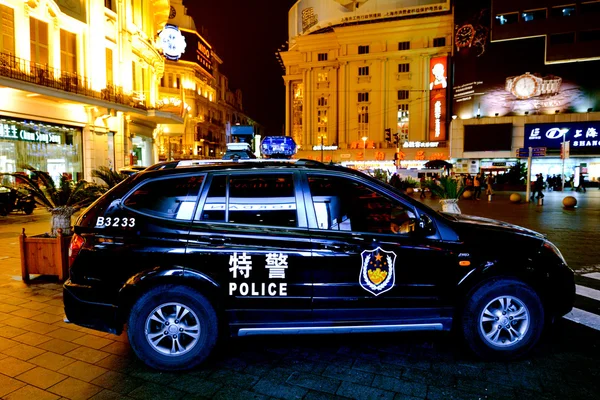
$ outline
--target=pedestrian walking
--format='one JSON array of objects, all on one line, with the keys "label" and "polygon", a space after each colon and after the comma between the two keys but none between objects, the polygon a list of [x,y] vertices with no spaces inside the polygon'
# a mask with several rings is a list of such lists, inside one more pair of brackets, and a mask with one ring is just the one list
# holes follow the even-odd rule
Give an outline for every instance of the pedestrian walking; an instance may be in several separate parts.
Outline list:
[{"label": "pedestrian walking", "polygon": [[583,191],[585,194],[586,192],[585,176],[581,174],[579,182],[579,186],[576,189],[577,192]]},{"label": "pedestrian walking", "polygon": [[492,174],[490,173],[489,173],[486,179],[486,195],[493,195],[493,186],[494,178]]},{"label": "pedestrian walking", "polygon": [[543,176],[540,172],[540,174],[536,174],[536,180],[532,183],[533,189],[530,198],[531,201],[533,201],[536,194],[538,199],[543,198],[544,198],[544,194],[542,193],[543,189],[544,181]]},{"label": "pedestrian walking", "polygon": [[477,173],[477,174],[474,178],[473,182],[474,192],[474,196],[475,200],[480,200],[482,188],[482,180],[481,173]]}]

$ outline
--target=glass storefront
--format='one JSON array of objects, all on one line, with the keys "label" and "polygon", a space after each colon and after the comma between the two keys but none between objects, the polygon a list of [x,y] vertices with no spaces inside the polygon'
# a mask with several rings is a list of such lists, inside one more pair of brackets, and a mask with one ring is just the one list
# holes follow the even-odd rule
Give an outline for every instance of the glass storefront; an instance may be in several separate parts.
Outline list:
[{"label": "glass storefront", "polygon": [[75,181],[83,179],[82,150],[82,132],[81,128],[52,124],[44,122],[18,119],[10,117],[0,117],[0,171],[9,173],[23,171],[25,166],[31,166],[37,169],[48,172],[57,185],[62,174]]},{"label": "glass storefront", "polygon": [[138,135],[132,139],[132,149],[130,157],[130,165],[135,166],[149,166],[153,164],[152,157],[152,139],[147,137],[141,136]]}]

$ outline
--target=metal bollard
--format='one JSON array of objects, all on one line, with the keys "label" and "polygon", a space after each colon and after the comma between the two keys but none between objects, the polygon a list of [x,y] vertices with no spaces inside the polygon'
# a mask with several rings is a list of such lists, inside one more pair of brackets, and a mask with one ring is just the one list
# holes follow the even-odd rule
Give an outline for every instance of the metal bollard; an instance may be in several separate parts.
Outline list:
[{"label": "metal bollard", "polygon": [[488,194],[488,202],[491,202],[492,200],[492,194]]},{"label": "metal bollard", "polygon": [[538,206],[543,206],[543,199],[544,198],[540,197],[538,199]]}]

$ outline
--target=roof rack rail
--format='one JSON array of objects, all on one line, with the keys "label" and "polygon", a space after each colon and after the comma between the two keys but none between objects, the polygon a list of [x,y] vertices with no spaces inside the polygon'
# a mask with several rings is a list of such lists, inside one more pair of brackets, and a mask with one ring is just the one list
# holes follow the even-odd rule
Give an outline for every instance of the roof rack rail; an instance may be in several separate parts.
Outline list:
[{"label": "roof rack rail", "polygon": [[237,164],[246,163],[250,164],[254,163],[258,164],[265,163],[286,163],[304,166],[323,166],[324,164],[318,161],[307,159],[274,159],[270,158],[266,159],[243,159],[213,159],[191,160],[181,160],[164,162],[156,164],[146,168],[146,171],[155,170],[171,169],[206,165],[217,164]]}]

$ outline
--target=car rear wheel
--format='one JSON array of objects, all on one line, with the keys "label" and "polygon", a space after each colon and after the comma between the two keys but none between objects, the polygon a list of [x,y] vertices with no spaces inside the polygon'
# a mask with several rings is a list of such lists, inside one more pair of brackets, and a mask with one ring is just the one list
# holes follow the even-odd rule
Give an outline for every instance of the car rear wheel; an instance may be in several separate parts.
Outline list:
[{"label": "car rear wheel", "polygon": [[539,340],[544,326],[544,311],[540,299],[533,289],[519,281],[506,279],[489,282],[477,289],[468,300],[463,312],[462,325],[464,337],[470,348],[479,356],[487,359],[508,360],[521,357],[531,350]]},{"label": "car rear wheel", "polygon": [[163,285],[154,288],[143,295],[135,304],[129,317],[128,334],[131,345],[137,356],[148,365],[154,368],[162,370],[181,370],[190,369],[198,365],[208,357],[215,345],[218,333],[216,312],[208,300],[198,292],[188,287],[173,285]]}]

